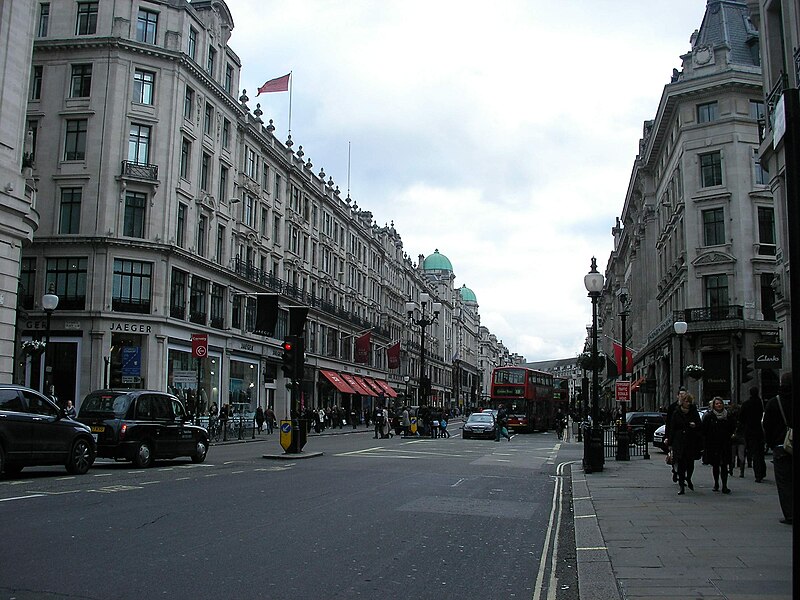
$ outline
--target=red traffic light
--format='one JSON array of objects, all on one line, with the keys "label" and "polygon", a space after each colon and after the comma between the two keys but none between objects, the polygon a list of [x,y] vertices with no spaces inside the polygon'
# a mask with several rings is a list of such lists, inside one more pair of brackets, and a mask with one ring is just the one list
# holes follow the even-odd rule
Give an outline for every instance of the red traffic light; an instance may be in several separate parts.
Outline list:
[{"label": "red traffic light", "polygon": [[284,351],[289,352],[292,350],[292,343],[287,341],[284,341],[282,345],[282,347]]}]

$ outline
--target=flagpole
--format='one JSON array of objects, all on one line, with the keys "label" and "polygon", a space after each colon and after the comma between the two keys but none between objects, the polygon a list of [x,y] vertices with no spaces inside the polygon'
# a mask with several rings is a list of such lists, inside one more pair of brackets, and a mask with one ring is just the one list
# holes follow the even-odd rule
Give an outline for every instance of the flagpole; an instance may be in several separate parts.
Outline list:
[{"label": "flagpole", "polygon": [[292,98],[293,76],[292,71],[290,71],[289,78],[289,100],[288,123],[288,135],[291,136],[291,128],[292,106]]}]

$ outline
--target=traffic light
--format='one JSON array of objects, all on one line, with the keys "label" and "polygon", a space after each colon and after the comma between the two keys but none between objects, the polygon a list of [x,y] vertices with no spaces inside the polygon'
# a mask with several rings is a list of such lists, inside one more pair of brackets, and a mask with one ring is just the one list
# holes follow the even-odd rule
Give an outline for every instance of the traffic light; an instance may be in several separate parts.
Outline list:
[{"label": "traffic light", "polygon": [[752,371],[753,373],[752,361],[742,357],[741,360],[741,368],[740,377],[741,383],[746,383],[752,380]]},{"label": "traffic light", "polygon": [[302,380],[304,376],[305,358],[305,341],[304,336],[300,335],[295,337],[293,352],[294,352],[294,379]]},{"label": "traffic light", "polygon": [[295,371],[297,360],[297,338],[294,336],[287,336],[282,343],[282,370],[285,376],[290,379],[293,379],[297,376]]}]

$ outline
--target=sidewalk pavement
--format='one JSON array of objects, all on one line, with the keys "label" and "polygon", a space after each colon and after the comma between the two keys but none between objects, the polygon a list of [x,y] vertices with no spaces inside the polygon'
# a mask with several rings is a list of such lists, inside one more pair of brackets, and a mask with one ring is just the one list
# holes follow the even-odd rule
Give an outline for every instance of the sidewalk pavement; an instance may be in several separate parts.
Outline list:
[{"label": "sidewalk pavement", "polygon": [[[781,515],[770,456],[767,456],[767,478],[760,484],[755,483],[752,469],[746,469],[744,478],[739,478],[737,468],[727,484],[733,492],[727,496],[713,490],[712,468],[697,461],[693,477],[694,491],[687,489],[685,496],[677,496],[678,485],[672,482],[671,471],[660,451],[654,449],[649,460],[633,456],[628,463],[607,458],[602,473],[585,474],[579,460],[572,465],[572,490],[580,597],[601,600],[720,598],[731,600],[756,599],[791,599],[792,573],[792,527],[779,522]],[[572,451],[579,444],[567,444]]]}]

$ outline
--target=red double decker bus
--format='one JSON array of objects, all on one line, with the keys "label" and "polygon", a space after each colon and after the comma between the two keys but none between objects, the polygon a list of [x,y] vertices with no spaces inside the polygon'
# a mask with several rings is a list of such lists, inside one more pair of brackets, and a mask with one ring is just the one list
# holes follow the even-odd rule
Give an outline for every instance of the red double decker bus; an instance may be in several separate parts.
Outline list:
[{"label": "red double decker bus", "polygon": [[543,431],[554,428],[554,416],[556,411],[553,398],[553,377],[549,373],[519,366],[497,367],[493,370],[490,397],[490,408],[497,409],[503,403],[508,414],[508,427],[516,431],[531,432],[538,430]]}]

